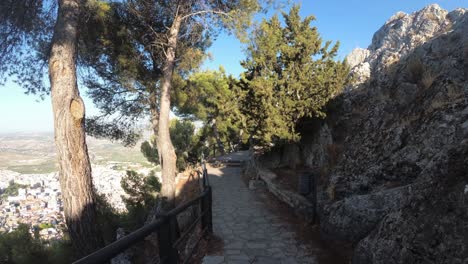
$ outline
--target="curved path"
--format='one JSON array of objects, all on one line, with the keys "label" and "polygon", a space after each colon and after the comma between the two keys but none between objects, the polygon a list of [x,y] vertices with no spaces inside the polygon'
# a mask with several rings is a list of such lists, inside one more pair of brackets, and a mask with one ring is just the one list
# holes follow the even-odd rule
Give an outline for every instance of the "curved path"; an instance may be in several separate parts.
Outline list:
[{"label": "curved path", "polygon": [[213,224],[214,234],[223,240],[224,244],[223,256],[205,256],[203,264],[234,263],[260,263],[271,264],[317,263],[314,254],[315,250],[309,246],[296,241],[294,233],[290,224],[283,222],[274,214],[268,210],[262,202],[257,199],[255,194],[246,185],[242,180],[240,167],[228,167],[218,168],[208,167],[209,179],[213,189]]}]

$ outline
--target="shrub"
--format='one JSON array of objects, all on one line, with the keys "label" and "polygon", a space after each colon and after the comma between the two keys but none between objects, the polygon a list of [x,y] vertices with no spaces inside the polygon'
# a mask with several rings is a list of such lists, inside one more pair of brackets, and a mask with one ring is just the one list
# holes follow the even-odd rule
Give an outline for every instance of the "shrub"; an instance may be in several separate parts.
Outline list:
[{"label": "shrub", "polygon": [[419,57],[415,56],[414,56],[410,58],[407,63],[407,68],[410,79],[413,83],[418,83],[422,78],[425,71],[425,68],[422,62]]},{"label": "shrub", "polygon": [[335,200],[336,196],[336,188],[334,184],[332,183],[330,183],[327,188],[326,191],[329,199],[333,201]]},{"label": "shrub", "polygon": [[138,173],[134,171],[127,171],[127,175],[121,180],[121,185],[127,196],[122,197],[127,209],[128,213],[122,216],[121,223],[127,230],[131,230],[143,225],[146,220],[149,210],[154,206],[157,201],[159,192],[161,188],[161,184],[153,171],[147,176]]},{"label": "shrub", "polygon": [[34,238],[29,231],[30,227],[24,224],[20,224],[16,230],[8,233],[0,233],[0,263],[20,263],[25,264],[32,263],[71,263],[73,260],[73,251],[71,245],[68,241],[51,241],[48,245],[43,241]]},{"label": "shrub", "polygon": [[1,193],[0,199],[4,199],[10,196],[14,196],[18,195],[18,190],[21,188],[25,188],[29,186],[25,185],[24,185],[16,183],[12,180],[9,182],[9,186]]},{"label": "shrub", "polygon": [[433,83],[437,76],[432,73],[429,71],[425,71],[423,74],[421,81],[422,86],[426,89],[431,87]]}]

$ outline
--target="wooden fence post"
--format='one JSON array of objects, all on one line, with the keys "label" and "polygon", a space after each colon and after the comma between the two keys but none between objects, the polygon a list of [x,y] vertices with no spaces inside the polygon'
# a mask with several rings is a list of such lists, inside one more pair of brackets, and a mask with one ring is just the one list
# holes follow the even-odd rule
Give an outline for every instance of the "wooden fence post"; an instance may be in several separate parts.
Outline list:
[{"label": "wooden fence post", "polygon": [[175,217],[169,217],[164,223],[158,231],[158,239],[159,253],[160,259],[163,263],[168,264],[177,264],[179,258],[177,249],[173,247],[173,243],[177,240],[178,232],[177,227],[177,223]]},{"label": "wooden fence post", "polygon": [[208,211],[207,217],[208,227],[207,225],[208,229],[207,230],[209,234],[211,234],[213,233],[212,218],[212,190],[211,186],[208,186],[208,193],[207,197],[208,209],[207,207]]},{"label": "wooden fence post", "polygon": [[211,186],[207,186],[206,189],[207,193],[201,200],[201,210],[204,214],[202,218],[202,229],[205,230],[205,227],[207,231],[210,235],[213,231],[212,224],[212,193]]}]

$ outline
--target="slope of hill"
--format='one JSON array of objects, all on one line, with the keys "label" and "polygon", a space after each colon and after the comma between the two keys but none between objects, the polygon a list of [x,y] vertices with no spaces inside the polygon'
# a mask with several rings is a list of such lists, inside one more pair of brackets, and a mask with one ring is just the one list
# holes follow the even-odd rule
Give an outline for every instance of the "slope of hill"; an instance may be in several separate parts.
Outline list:
[{"label": "slope of hill", "polygon": [[412,14],[399,13],[389,19],[374,36],[371,45],[366,49],[358,49],[348,56],[356,82],[330,104],[328,117],[324,120],[310,120],[301,124],[302,139],[299,144],[285,146],[276,156],[271,154],[263,166],[270,168],[301,165],[316,169],[322,173],[317,179],[317,209],[322,234],[331,239],[348,241],[355,245],[353,263],[466,263],[468,259],[468,136],[468,9],[458,9],[448,13],[437,5],[432,5]]},{"label": "slope of hill", "polygon": [[[21,173],[48,173],[57,171],[55,148],[53,140],[53,134],[49,133],[19,133],[17,134],[0,134],[0,170],[9,170]],[[125,167],[125,164],[131,164],[145,166],[149,165],[139,149],[139,145],[130,148],[105,140],[88,137],[87,141],[90,158],[93,165],[105,165],[109,163],[120,163],[120,167]]]}]

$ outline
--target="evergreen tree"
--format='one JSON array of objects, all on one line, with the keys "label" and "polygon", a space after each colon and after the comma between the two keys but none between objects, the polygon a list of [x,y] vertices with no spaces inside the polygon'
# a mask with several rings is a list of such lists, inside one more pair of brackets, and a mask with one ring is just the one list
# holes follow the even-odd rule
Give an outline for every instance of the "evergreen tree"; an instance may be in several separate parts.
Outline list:
[{"label": "evergreen tree", "polygon": [[[174,145],[175,150],[177,157],[177,167],[178,171],[184,170],[189,163],[196,163],[201,153],[201,149],[203,146],[198,144],[200,139],[195,133],[195,127],[193,123],[189,120],[184,120],[174,119],[171,120],[170,131],[171,139]],[[159,164],[159,157],[158,150],[147,141],[144,141],[141,145],[141,151],[145,157],[148,161],[154,164]]]},{"label": "evergreen tree", "polygon": [[[37,93],[44,96],[50,93],[51,97],[54,119],[55,144],[59,166],[59,177],[64,207],[65,218],[71,239],[78,255],[88,254],[103,246],[103,241],[99,231],[96,227],[95,195],[91,175],[91,166],[88,154],[85,133],[85,107],[78,89],[76,66],[81,17],[86,17],[87,5],[88,1],[76,0],[40,1],[24,0],[8,0],[0,2],[0,77],[6,76],[15,80],[26,89],[27,93]],[[50,90],[44,84],[43,80],[48,70],[50,85]]]},{"label": "evergreen tree", "polygon": [[187,161],[190,153],[195,143],[194,134],[195,127],[194,127],[193,123],[187,120],[183,120],[173,119],[171,122],[170,131],[171,139],[174,145],[175,151],[177,157],[176,166],[179,171],[184,170],[187,165]]},{"label": "evergreen tree", "polygon": [[128,209],[130,207],[143,206],[147,206],[153,204],[157,197],[157,195],[161,188],[161,185],[154,172],[152,171],[147,177],[134,171],[127,171],[126,176],[121,179],[121,185],[127,196],[123,197],[122,198]]},{"label": "evergreen tree", "polygon": [[181,115],[203,121],[205,127],[211,128],[210,134],[216,141],[218,148],[220,154],[224,154],[226,148],[225,144],[233,145],[238,144],[241,131],[242,115],[240,114],[238,102],[238,91],[235,78],[226,75],[223,68],[218,71],[205,71],[192,74],[187,81],[185,86],[178,90],[175,95],[177,109],[177,113]]},{"label": "evergreen tree", "polygon": [[[177,159],[174,147],[171,141],[169,114],[171,110],[171,96],[179,77],[178,65],[192,69],[204,51],[208,40],[222,28],[230,29],[240,33],[249,25],[253,13],[259,10],[260,6],[257,0],[239,1],[227,1],[197,0],[184,1],[146,0],[129,0],[115,4],[124,8],[116,8],[113,17],[119,23],[111,23],[117,27],[105,31],[123,41],[97,41],[104,44],[98,50],[109,51],[113,52],[109,57],[95,56],[91,56],[90,65],[99,65],[93,68],[99,77],[104,76],[108,79],[118,78],[114,83],[128,87],[120,92],[115,91],[112,87],[105,87],[98,91],[97,97],[106,98],[101,105],[111,113],[123,106],[125,110],[138,113],[148,109],[150,113],[158,151],[163,173],[162,195],[168,198],[170,207],[174,205],[176,164]],[[125,44],[114,53],[113,43],[121,43]],[[195,47],[187,50],[191,53],[180,52],[183,47]],[[98,79],[93,83],[98,85],[102,80]],[[93,46],[86,53],[92,54]],[[100,40],[100,33],[95,39]],[[119,54],[126,54],[123,58]],[[99,125],[99,121],[93,123]]]},{"label": "evergreen tree", "polygon": [[[165,55],[164,42],[168,30],[166,25],[168,16],[164,1],[155,1],[122,1],[109,4],[109,9],[99,16],[90,17],[85,25],[87,34],[82,37],[83,44],[80,50],[81,65],[87,70],[83,81],[88,88],[88,92],[94,103],[101,111],[101,115],[87,119],[87,131],[90,135],[118,140],[129,145],[136,143],[138,139],[138,128],[134,124],[144,117],[150,117],[155,140],[148,143],[153,147],[157,147],[155,143],[158,134],[160,87],[163,63]],[[210,43],[209,35],[201,35],[198,30],[202,27],[198,26],[190,32],[186,32],[190,29],[182,26],[180,40],[182,44],[177,47],[176,53],[180,56],[175,64],[173,83],[178,83],[187,72],[197,68],[205,56],[204,51]]]},{"label": "evergreen tree", "polygon": [[316,27],[311,27],[310,23],[315,19],[312,15],[302,19],[299,14],[300,7],[296,5],[291,8],[289,14],[283,13],[284,25],[276,14],[269,20],[263,20],[259,27],[255,32],[250,44],[247,48],[248,58],[241,63],[246,70],[241,81],[241,86],[244,92],[242,100],[242,111],[246,118],[246,126],[252,138],[260,145],[269,146],[280,141],[295,141],[299,139],[299,135],[295,129],[297,122],[304,117],[318,117],[322,118],[327,114],[323,111],[326,103],[344,87],[347,82],[349,69],[345,62],[339,62],[335,60],[339,46],[339,42],[333,45],[331,41],[323,42]]},{"label": "evergreen tree", "polygon": [[182,44],[179,40],[182,35],[181,27],[187,27],[195,30],[198,25],[205,25],[205,29],[198,32],[201,34],[212,33],[217,26],[228,27],[233,26],[238,30],[243,28],[249,24],[252,14],[258,10],[260,6],[257,1],[229,1],[219,0],[215,1],[209,0],[189,0],[185,1],[171,1],[165,2],[169,21],[168,26],[169,29],[165,35],[167,41],[164,44],[164,58],[160,90],[158,133],[157,142],[162,164],[163,182],[162,194],[168,198],[169,206],[174,206],[175,196],[176,153],[170,137],[170,131],[169,115],[171,107],[171,101],[173,73],[178,56],[176,52],[177,47]]}]

